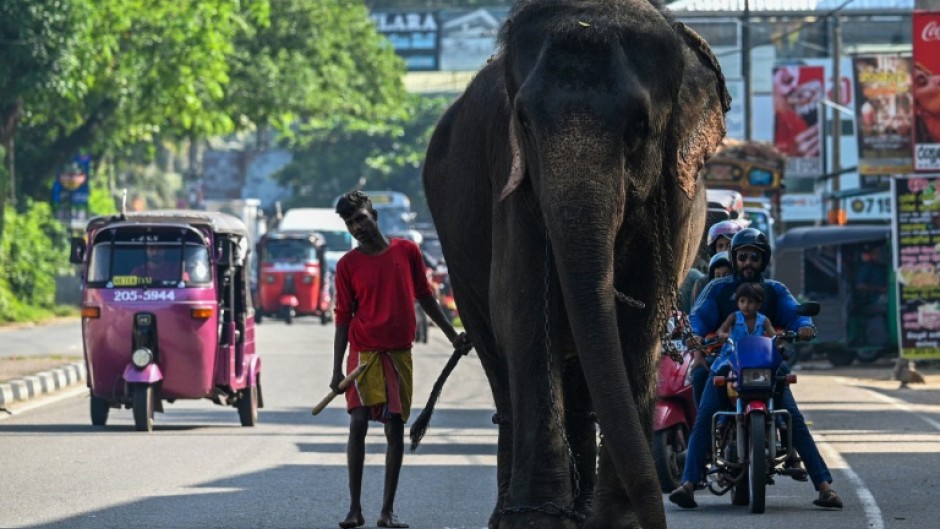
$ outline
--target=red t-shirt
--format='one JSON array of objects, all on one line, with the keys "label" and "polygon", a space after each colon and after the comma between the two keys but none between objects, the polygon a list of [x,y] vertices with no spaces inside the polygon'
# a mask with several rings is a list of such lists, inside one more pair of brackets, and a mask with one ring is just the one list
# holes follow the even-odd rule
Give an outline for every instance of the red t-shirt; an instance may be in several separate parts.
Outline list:
[{"label": "red t-shirt", "polygon": [[[389,249],[378,255],[368,255],[356,249],[345,254],[337,263],[335,320],[337,325],[349,324],[349,345],[353,351],[389,350],[411,349],[416,333],[415,300],[432,294],[420,249],[415,243],[404,239],[391,239]],[[353,313],[354,303],[358,303]]]}]

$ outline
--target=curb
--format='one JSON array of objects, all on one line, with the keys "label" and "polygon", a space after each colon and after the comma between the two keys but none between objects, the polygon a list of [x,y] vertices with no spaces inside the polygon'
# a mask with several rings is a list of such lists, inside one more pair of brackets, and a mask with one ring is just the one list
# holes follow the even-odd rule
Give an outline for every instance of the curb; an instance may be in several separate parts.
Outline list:
[{"label": "curb", "polygon": [[84,381],[86,377],[86,369],[83,361],[64,365],[64,366],[0,384],[0,408],[19,402],[24,402],[43,395],[52,393]]}]

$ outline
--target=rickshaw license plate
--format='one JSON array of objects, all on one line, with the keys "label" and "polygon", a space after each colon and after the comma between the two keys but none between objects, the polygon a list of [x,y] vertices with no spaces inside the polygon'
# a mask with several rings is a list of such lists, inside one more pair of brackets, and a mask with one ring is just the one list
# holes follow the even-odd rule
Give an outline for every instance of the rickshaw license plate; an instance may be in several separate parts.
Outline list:
[{"label": "rickshaw license plate", "polygon": [[159,301],[171,301],[175,300],[176,295],[174,291],[165,289],[150,289],[145,291],[133,290],[114,290],[114,302]]}]

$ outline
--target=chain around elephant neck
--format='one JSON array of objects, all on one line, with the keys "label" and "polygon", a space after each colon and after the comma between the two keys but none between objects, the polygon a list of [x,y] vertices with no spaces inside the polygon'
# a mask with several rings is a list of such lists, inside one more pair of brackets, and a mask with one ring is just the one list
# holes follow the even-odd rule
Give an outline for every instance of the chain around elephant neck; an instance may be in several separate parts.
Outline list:
[{"label": "chain around elephant neck", "polygon": [[547,228],[545,234],[544,291],[544,326],[545,344],[547,356],[547,371],[550,393],[550,407],[552,416],[561,434],[568,457],[572,481],[572,502],[570,506],[563,507],[553,502],[546,502],[539,506],[518,506],[508,507],[500,510],[500,514],[515,514],[529,512],[539,512],[550,515],[568,518],[580,523],[584,521],[584,516],[576,512],[574,508],[575,502],[580,495],[580,477],[575,459],[559,409],[554,381],[551,335],[550,289],[551,279],[551,244]]}]

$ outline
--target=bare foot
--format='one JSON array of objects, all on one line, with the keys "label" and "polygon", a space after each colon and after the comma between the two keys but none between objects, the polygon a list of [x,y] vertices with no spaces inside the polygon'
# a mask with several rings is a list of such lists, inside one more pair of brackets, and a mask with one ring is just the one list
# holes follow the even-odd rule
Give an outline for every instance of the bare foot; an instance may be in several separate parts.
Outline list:
[{"label": "bare foot", "polygon": [[410,528],[409,524],[401,521],[395,513],[383,513],[379,519],[376,523],[377,526],[383,528]]},{"label": "bare foot", "polygon": [[347,529],[359,527],[364,525],[365,521],[361,511],[354,512],[350,511],[345,520],[339,523],[339,527],[343,529]]}]

